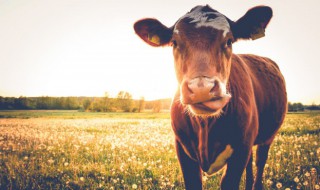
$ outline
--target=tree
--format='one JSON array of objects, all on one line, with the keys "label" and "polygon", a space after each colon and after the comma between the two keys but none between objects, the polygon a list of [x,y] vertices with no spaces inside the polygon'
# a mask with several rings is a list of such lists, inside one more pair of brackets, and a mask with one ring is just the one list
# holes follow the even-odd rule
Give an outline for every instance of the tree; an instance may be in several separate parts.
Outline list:
[{"label": "tree", "polygon": [[104,105],[102,105],[104,113],[105,112],[116,111],[114,103],[114,99],[110,97],[109,93],[107,92],[105,92],[105,97],[104,95],[103,99],[101,103]]},{"label": "tree", "polygon": [[301,103],[293,103],[289,102],[288,105],[288,111],[295,112],[300,111],[304,111],[304,105]]},{"label": "tree", "polygon": [[121,91],[120,91],[117,96],[117,104],[118,108],[124,111],[125,112],[131,112],[133,107],[133,103],[132,96],[129,92]]},{"label": "tree", "polygon": [[144,97],[142,97],[139,99],[138,106],[138,111],[139,113],[143,111],[145,107],[145,101]]},{"label": "tree", "polygon": [[83,104],[83,109],[86,111],[88,111],[90,108],[92,101],[90,99],[86,98],[83,102],[82,106]]},{"label": "tree", "polygon": [[317,105],[313,102],[311,105],[306,107],[306,109],[311,110],[320,110],[320,105]]},{"label": "tree", "polygon": [[29,98],[31,97],[27,98],[27,102],[26,105],[27,103],[27,108],[30,109],[36,109],[37,104],[35,99],[33,98]]},{"label": "tree", "polygon": [[161,100],[156,100],[153,105],[153,112],[158,113],[160,112],[162,108],[162,104]]},{"label": "tree", "polygon": [[92,111],[101,112],[103,111],[103,104],[101,100],[101,98],[94,98],[93,102],[91,104],[91,109]]},{"label": "tree", "polygon": [[52,98],[51,98],[47,96],[41,96],[43,97],[39,97],[36,102],[36,108],[39,109],[52,109]]},{"label": "tree", "polygon": [[0,110],[2,110],[6,109],[6,102],[5,97],[0,96]]},{"label": "tree", "polygon": [[25,97],[20,96],[19,98],[15,98],[14,101],[14,109],[27,109],[27,98]]}]

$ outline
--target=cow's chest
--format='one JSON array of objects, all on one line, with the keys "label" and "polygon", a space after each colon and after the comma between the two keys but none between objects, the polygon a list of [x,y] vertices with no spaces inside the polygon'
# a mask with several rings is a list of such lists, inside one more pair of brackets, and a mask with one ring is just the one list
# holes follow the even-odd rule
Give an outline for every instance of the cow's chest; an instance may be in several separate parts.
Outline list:
[{"label": "cow's chest", "polygon": [[228,159],[233,153],[233,148],[231,144],[232,140],[228,139],[228,133],[226,130],[222,130],[218,127],[215,128],[209,127],[209,123],[206,121],[201,121],[199,122],[194,122],[192,127],[181,129],[181,131],[176,134],[185,152],[191,159],[198,162],[201,167],[203,171],[210,175],[216,172],[222,168],[226,164]]}]

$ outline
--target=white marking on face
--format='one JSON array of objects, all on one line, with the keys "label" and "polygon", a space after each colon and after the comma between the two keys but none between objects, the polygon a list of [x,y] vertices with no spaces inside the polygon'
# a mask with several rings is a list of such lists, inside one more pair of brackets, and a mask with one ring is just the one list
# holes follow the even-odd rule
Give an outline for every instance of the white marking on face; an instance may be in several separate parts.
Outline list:
[{"label": "white marking on face", "polygon": [[[196,28],[205,27],[210,27],[214,28],[218,30],[222,30],[223,31],[223,35],[225,38],[226,34],[230,31],[230,26],[225,16],[217,12],[203,12],[201,9],[203,8],[200,6],[196,8],[192,11],[193,12],[188,13],[181,18],[179,19],[181,20],[184,18],[189,18],[193,20],[189,22],[191,23],[195,23]],[[213,14],[217,17],[213,19],[212,18],[208,19],[208,16]]]},{"label": "white marking on face", "polygon": [[174,33],[179,34],[179,31],[176,27],[174,30]]}]

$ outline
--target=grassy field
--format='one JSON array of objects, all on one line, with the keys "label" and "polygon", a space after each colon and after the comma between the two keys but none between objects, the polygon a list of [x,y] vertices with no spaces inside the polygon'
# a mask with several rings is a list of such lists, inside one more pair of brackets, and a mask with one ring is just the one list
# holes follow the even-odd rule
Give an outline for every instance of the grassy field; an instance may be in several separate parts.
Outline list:
[{"label": "grassy field", "polygon": [[15,110],[1,111],[0,109],[0,119],[3,118],[17,118],[24,119],[37,118],[64,119],[78,119],[101,118],[108,118],[131,119],[169,119],[170,115],[168,110],[164,110],[163,112],[159,113],[146,112],[142,113],[117,112],[105,113],[107,112],[81,112],[74,110]]},{"label": "grassy field", "polygon": [[[184,189],[182,176],[175,153],[173,133],[171,129],[169,112],[157,114],[149,113],[90,113],[71,111],[6,111],[0,113],[0,189]],[[311,190],[320,189],[319,175],[320,169],[320,112],[288,114],[281,130],[271,148],[264,176],[264,184],[266,189],[306,189]],[[221,173],[209,178],[203,176],[205,189],[218,189]],[[245,184],[243,178],[241,187]]]}]

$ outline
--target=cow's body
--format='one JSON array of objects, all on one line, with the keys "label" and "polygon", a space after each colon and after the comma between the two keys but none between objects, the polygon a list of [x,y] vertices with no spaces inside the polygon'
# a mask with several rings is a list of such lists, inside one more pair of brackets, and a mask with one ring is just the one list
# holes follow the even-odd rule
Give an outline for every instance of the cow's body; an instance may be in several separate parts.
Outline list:
[{"label": "cow's body", "polygon": [[[254,39],[264,36],[264,31],[272,16],[271,8],[262,6],[251,9],[235,23],[223,15],[207,6],[198,6],[179,19],[173,27],[167,28],[155,19],[144,19],[136,23],[134,27],[137,33],[144,41],[153,46],[161,46],[171,43],[175,60],[175,66],[179,87],[172,103],[171,110],[172,127],[175,134],[177,153],[184,178],[186,189],[194,190],[202,189],[202,172],[210,175],[227,166],[221,182],[221,190],[233,190],[238,189],[242,173],[246,168],[246,189],[262,189],[262,177],[270,146],[284,119],[287,107],[287,99],[284,79],[277,65],[270,59],[253,55],[237,55],[232,53],[232,43],[240,39]],[[254,181],[252,169],[252,149],[253,145],[258,145],[256,157],[257,174]]]},{"label": "cow's body", "polygon": [[[251,155],[251,149],[246,148],[256,144],[269,146],[283,121],[287,105],[285,86],[284,80],[276,64],[269,59],[252,55],[233,55],[230,78],[229,83],[229,87],[233,97],[229,103],[225,108],[223,114],[217,118],[207,118],[205,119],[193,116],[188,113],[185,106],[180,103],[179,98],[179,91],[176,95],[171,108],[172,126],[176,136],[177,146],[177,150],[181,157],[185,154],[190,158],[189,162],[184,160],[184,164],[191,166],[194,161],[200,164],[202,171],[207,172],[211,164],[215,162],[217,156],[225,149],[226,145],[230,144],[234,149],[240,152],[234,152],[234,158],[237,163],[248,161],[248,155]],[[201,179],[201,173],[198,168],[193,173],[199,172],[198,178]],[[197,181],[192,176],[193,185],[197,186]],[[242,168],[247,165],[243,163]],[[247,150],[250,154],[245,153]],[[234,184],[225,184],[228,185],[236,185]],[[238,179],[233,179],[233,180],[238,181]],[[199,180],[198,185],[201,185]]]}]

